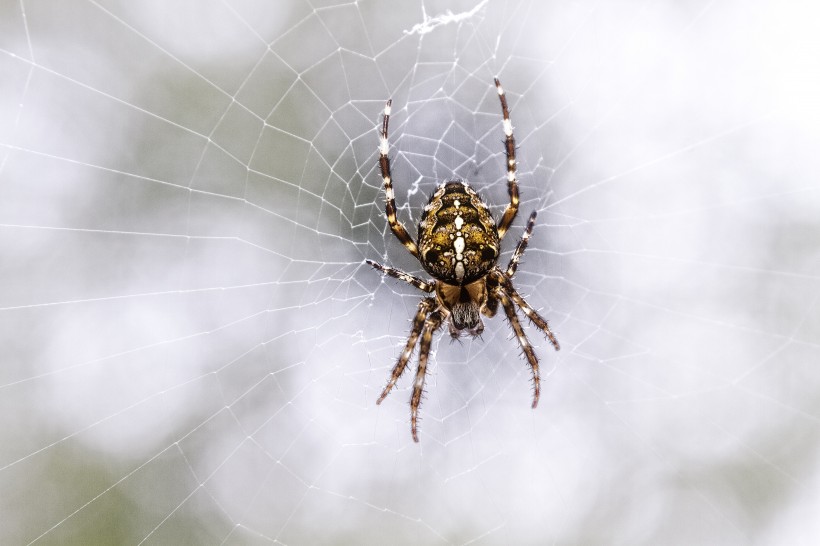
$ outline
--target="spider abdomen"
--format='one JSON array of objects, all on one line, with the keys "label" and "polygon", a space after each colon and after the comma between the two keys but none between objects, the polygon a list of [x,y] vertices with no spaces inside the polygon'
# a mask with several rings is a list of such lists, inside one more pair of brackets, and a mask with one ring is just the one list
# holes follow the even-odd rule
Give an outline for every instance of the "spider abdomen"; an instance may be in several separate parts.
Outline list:
[{"label": "spider abdomen", "polygon": [[499,239],[496,224],[487,206],[468,184],[460,180],[449,180],[439,186],[424,209],[418,228],[418,246],[421,264],[427,272],[437,279],[448,284],[461,285],[472,282],[486,275],[496,265],[499,249]]}]

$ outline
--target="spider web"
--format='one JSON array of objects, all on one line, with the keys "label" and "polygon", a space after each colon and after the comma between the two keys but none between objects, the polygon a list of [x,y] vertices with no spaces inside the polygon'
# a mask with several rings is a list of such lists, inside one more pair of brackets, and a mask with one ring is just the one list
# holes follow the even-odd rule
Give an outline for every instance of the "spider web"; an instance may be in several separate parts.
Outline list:
[{"label": "spider web", "polygon": [[[820,88],[811,4],[766,2],[422,1],[395,3],[314,1],[189,3],[18,0],[0,6],[0,348],[2,544],[210,544],[813,543],[817,540],[820,355],[820,191],[816,161]],[[540,406],[532,411],[528,369],[504,319],[488,320],[482,340],[436,339],[417,444],[410,437],[407,376],[381,406],[374,405],[404,342],[420,293],[363,265],[368,257],[420,275],[420,267],[388,231],[376,167],[377,126],[385,99],[392,96],[391,153],[400,219],[411,229],[437,181],[456,176],[468,179],[499,214],[507,202],[500,111],[492,80],[497,74],[505,84],[519,147],[521,212],[503,245],[507,260],[530,210],[539,210],[538,222],[514,284],[549,320],[563,347],[557,354],[533,327],[526,328],[544,368]]]}]

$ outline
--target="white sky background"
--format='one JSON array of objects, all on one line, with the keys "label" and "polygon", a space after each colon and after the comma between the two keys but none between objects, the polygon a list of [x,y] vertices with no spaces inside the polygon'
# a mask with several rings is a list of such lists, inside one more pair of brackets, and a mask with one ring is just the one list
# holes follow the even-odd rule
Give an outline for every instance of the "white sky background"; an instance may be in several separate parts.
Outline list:
[{"label": "white sky background", "polygon": [[[338,541],[361,544],[643,543],[812,544],[818,540],[820,407],[820,183],[816,159],[820,136],[819,11],[811,2],[403,2],[201,2],[189,4],[21,0],[0,5],[0,410],[0,543],[302,544]],[[504,319],[489,320],[482,340],[435,343],[418,443],[410,437],[408,400],[412,369],[381,407],[374,404],[404,343],[420,293],[362,265],[368,257],[420,274],[420,268],[387,230],[376,164],[377,126],[385,99],[392,96],[391,143],[399,215],[411,231],[438,180],[466,177],[499,212],[506,196],[500,109],[491,79],[497,74],[507,89],[519,150],[522,209],[504,247],[506,260],[530,210],[539,210],[538,222],[515,283],[550,321],[563,346],[557,354],[533,327],[527,329],[544,369],[540,407],[532,411],[528,369]]]}]

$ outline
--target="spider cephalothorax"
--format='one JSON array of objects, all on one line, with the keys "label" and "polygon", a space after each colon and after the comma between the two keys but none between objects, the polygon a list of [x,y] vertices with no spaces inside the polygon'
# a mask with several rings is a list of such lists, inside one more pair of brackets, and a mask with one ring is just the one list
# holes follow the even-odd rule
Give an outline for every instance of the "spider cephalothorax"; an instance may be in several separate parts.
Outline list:
[{"label": "spider cephalothorax", "polygon": [[424,298],[419,304],[410,335],[387,384],[377,402],[383,401],[403,373],[420,336],[419,361],[411,399],[411,430],[414,441],[418,442],[417,426],[418,414],[433,333],[448,320],[450,335],[455,338],[464,333],[474,336],[480,335],[484,328],[481,316],[494,317],[500,302],[532,370],[534,386],[533,408],[537,405],[540,393],[540,381],[538,360],[516,315],[516,304],[539,330],[544,332],[557,351],[559,346],[547,323],[517,292],[512,284],[512,279],[534,226],[536,212],[532,211],[524,232],[506,269],[502,270],[497,264],[501,241],[517,214],[519,197],[516,175],[515,142],[504,91],[496,77],[495,82],[502,109],[510,202],[497,224],[489,209],[479,196],[466,182],[456,179],[443,182],[436,190],[425,207],[418,226],[418,237],[415,243],[397,217],[388,153],[388,126],[392,101],[386,103],[380,136],[379,161],[386,198],[386,214],[391,230],[434,280],[426,281],[397,269],[369,260],[365,261],[381,272],[409,283],[421,290],[436,295]]}]

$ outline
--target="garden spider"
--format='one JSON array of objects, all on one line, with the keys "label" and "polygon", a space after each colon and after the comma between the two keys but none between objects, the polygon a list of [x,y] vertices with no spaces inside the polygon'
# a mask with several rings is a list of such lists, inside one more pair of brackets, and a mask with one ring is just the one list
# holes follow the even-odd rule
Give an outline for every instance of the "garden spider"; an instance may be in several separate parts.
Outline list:
[{"label": "garden spider", "polygon": [[394,268],[368,259],[366,263],[383,273],[408,283],[433,296],[424,297],[419,304],[408,340],[377,403],[382,403],[402,374],[420,338],[419,360],[411,398],[411,429],[413,440],[418,443],[417,421],[433,334],[447,321],[450,335],[456,339],[463,331],[474,337],[480,335],[484,328],[480,314],[490,317],[494,316],[500,303],[531,368],[534,386],[533,409],[537,406],[540,393],[539,362],[516,314],[516,304],[536,327],[544,333],[557,351],[560,347],[548,324],[513,288],[512,279],[533,229],[537,212],[533,211],[505,271],[497,265],[501,241],[511,225],[518,211],[519,195],[516,173],[515,141],[504,91],[499,80],[494,79],[502,110],[507,164],[507,179],[510,202],[497,224],[488,207],[474,190],[463,180],[453,179],[441,183],[424,208],[418,227],[418,237],[415,243],[397,217],[389,160],[388,127],[392,101],[388,100],[384,109],[379,148],[379,163],[386,200],[386,216],[392,232],[433,278],[428,281]]}]

